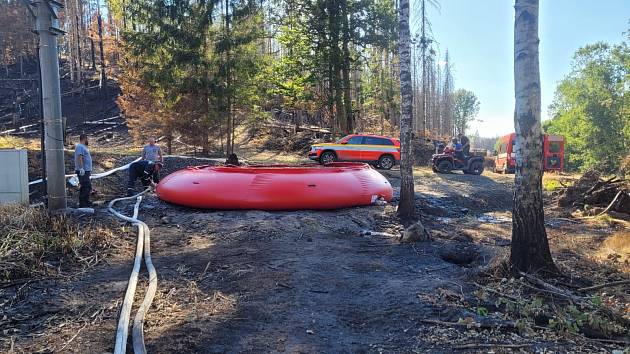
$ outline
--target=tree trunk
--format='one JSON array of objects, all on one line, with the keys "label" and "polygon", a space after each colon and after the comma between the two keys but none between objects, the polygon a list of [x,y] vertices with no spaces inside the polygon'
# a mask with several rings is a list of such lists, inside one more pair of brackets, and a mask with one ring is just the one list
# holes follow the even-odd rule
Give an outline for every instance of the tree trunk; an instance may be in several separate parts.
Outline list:
[{"label": "tree trunk", "polygon": [[107,79],[105,69],[106,65],[105,62],[105,58],[103,46],[103,35],[102,18],[100,10],[100,1],[97,1],[97,14],[98,34],[99,38],[100,60],[100,77],[99,86],[102,91],[102,95],[107,98]]},{"label": "tree trunk", "polygon": [[90,37],[91,54],[91,58],[92,70],[96,70],[96,66],[95,51],[94,41],[92,37]]},{"label": "tree trunk", "polygon": [[227,122],[227,139],[226,143],[227,151],[227,155],[232,154],[234,150],[234,122],[232,113],[231,90],[231,70],[230,68],[231,62],[230,63],[231,58],[230,53],[231,49],[230,34],[229,0],[225,0],[225,30],[226,38],[228,38],[228,46],[226,50],[226,98],[227,106],[226,104]]},{"label": "tree trunk", "polygon": [[[77,58],[77,80],[81,86],[83,82],[82,78],[83,76],[82,72],[83,66],[82,58],[81,41],[81,31],[83,27],[82,22],[83,15],[81,6],[79,6],[80,0],[75,0],[75,26],[76,32],[75,36],[76,40]],[[80,23],[80,17],[81,19],[81,26]]]},{"label": "tree trunk", "polygon": [[346,124],[347,132],[351,134],[354,130],[354,125],[352,107],[350,75],[350,54],[349,50],[350,32],[348,17],[348,5],[347,0],[341,0],[341,6],[342,26],[343,34],[342,38],[343,56],[343,64],[342,71],[343,83],[344,101]]},{"label": "tree trunk", "polygon": [[541,126],[541,94],[539,69],[538,0],[515,0],[514,60],[515,100],[516,159],[515,182],[510,263],[512,270],[529,272],[543,270],[553,271],[556,269],[551,256],[545,227],[542,194],[542,144],[543,140]]},{"label": "tree trunk", "polygon": [[330,33],[329,45],[330,53],[330,61],[332,65],[332,84],[334,92],[334,97],[336,121],[340,131],[347,135],[348,132],[345,117],[345,111],[343,101],[343,92],[341,84],[341,72],[343,65],[341,61],[341,55],[339,46],[340,32],[340,20],[339,7],[336,0],[327,0],[328,18],[328,26]]},{"label": "tree trunk", "polygon": [[400,0],[399,27],[399,46],[400,68],[401,113],[400,128],[401,152],[401,160],[400,164],[401,176],[401,184],[400,199],[397,211],[397,215],[402,218],[410,218],[414,216],[415,212],[415,199],[412,161],[411,129],[413,118],[412,103],[413,105],[413,97],[411,75],[409,12],[409,0]]},{"label": "tree trunk", "polygon": [[337,134],[337,126],[335,117],[334,100],[334,96],[335,94],[333,82],[334,81],[333,70],[333,65],[331,60],[328,60],[328,78],[327,95],[328,111],[330,127],[332,138],[334,141]]},{"label": "tree trunk", "polygon": [[357,116],[355,120],[355,124],[356,126],[357,132],[361,132],[365,130],[363,122],[363,106],[362,87],[360,83],[361,71],[360,67],[356,70],[352,72],[354,73],[353,79],[355,90],[355,94],[357,105]]},{"label": "tree trunk", "polygon": [[426,132],[427,122],[427,106],[426,99],[427,89],[426,50],[428,44],[426,34],[426,15],[425,0],[421,0],[421,38],[420,42],[421,46],[421,54],[422,76],[421,80],[422,84],[421,99],[420,103],[421,103],[420,109],[421,115],[419,122],[418,130],[421,132],[421,136],[425,136]]}]

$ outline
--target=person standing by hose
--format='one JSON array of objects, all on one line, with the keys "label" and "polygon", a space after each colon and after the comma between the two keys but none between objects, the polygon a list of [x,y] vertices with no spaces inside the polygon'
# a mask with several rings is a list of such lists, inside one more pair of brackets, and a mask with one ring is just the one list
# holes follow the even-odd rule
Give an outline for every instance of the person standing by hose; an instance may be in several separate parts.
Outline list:
[{"label": "person standing by hose", "polygon": [[148,139],[147,143],[144,147],[142,153],[142,160],[145,160],[155,162],[163,162],[163,156],[162,151],[159,145],[156,145],[156,139],[152,137]]},{"label": "person standing by hose", "polygon": [[88,147],[89,144],[87,135],[83,133],[79,138],[80,143],[76,145],[74,154],[75,170],[78,177],[80,185],[79,198],[79,207],[90,207],[92,204],[89,199],[92,188],[90,178],[92,170],[92,159]]}]

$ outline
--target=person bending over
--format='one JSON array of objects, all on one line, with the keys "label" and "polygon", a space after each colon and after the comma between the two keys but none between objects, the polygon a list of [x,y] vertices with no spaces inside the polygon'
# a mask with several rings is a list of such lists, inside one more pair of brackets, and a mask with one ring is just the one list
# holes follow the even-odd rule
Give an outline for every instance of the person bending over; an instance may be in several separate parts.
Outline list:
[{"label": "person bending over", "polygon": [[129,176],[127,188],[127,196],[131,196],[135,194],[134,189],[136,180],[139,179],[144,187],[155,186],[159,181],[159,172],[162,167],[162,162],[154,162],[146,160],[141,160],[133,163],[129,166]]}]

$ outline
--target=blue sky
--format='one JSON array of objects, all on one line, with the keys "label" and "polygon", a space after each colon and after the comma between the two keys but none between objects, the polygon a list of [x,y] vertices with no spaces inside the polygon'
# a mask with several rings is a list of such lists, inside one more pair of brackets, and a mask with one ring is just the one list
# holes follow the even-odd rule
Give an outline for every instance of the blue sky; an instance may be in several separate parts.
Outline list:
[{"label": "blue sky", "polygon": [[[448,48],[454,68],[455,87],[474,91],[482,104],[477,121],[471,124],[469,135],[478,130],[481,136],[497,136],[513,131],[514,88],[513,81],[513,25],[514,17],[513,0],[438,0],[440,9],[428,8],[433,34],[439,43],[441,55]],[[617,43],[622,41],[624,32],[630,28],[630,0],[541,0],[539,30],[542,97],[542,119],[548,119],[547,108],[552,101],[556,85],[570,70],[573,53],[582,46],[598,41]]]}]

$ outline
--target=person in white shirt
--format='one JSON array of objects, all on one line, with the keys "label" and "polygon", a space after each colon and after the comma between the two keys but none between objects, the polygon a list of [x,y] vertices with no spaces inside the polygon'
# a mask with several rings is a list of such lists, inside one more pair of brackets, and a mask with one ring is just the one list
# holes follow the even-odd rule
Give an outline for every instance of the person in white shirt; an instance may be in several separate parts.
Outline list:
[{"label": "person in white shirt", "polygon": [[142,160],[145,160],[155,162],[163,162],[163,155],[160,146],[156,144],[156,138],[149,138],[147,145],[144,146],[142,153]]},{"label": "person in white shirt", "polygon": [[75,171],[79,179],[80,186],[79,197],[79,207],[88,207],[92,205],[89,199],[92,188],[91,185],[90,177],[92,170],[92,159],[88,147],[89,144],[87,134],[81,134],[79,138],[80,143],[76,145],[74,155]]}]

